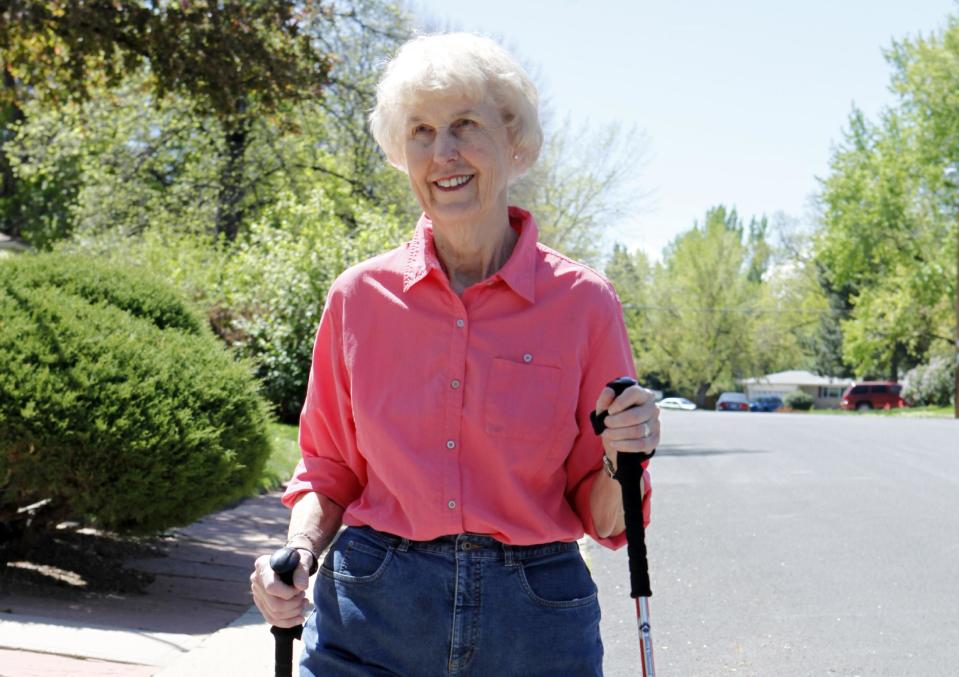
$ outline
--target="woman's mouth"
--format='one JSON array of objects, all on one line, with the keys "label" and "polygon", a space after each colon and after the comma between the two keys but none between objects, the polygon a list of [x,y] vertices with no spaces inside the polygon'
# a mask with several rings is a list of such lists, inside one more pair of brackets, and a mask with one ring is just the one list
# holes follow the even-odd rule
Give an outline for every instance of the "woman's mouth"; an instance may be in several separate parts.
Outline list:
[{"label": "woman's mouth", "polygon": [[445,178],[433,182],[434,186],[443,191],[455,191],[468,183],[473,179],[474,175],[459,175]]}]

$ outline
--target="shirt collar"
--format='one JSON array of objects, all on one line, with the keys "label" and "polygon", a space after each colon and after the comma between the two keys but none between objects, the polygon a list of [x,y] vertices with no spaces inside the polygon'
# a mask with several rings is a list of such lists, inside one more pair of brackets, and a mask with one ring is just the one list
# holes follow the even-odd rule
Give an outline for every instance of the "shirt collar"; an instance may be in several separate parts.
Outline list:
[{"label": "shirt collar", "polygon": [[[509,206],[510,225],[519,232],[519,237],[506,264],[489,279],[501,279],[516,293],[531,303],[535,302],[535,282],[537,227],[534,219],[529,212],[517,207]],[[424,213],[418,221],[414,235],[408,247],[403,290],[407,291],[434,269],[442,273],[442,267],[437,256],[433,236],[433,224]]]}]

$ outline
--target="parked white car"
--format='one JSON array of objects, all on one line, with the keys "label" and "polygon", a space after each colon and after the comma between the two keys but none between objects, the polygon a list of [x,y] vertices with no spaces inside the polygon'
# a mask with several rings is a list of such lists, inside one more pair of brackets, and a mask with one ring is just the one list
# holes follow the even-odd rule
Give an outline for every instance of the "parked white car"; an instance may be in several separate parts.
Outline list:
[{"label": "parked white car", "polygon": [[660,408],[687,410],[693,410],[697,409],[697,405],[688,399],[680,397],[670,397],[662,400],[657,403]]}]

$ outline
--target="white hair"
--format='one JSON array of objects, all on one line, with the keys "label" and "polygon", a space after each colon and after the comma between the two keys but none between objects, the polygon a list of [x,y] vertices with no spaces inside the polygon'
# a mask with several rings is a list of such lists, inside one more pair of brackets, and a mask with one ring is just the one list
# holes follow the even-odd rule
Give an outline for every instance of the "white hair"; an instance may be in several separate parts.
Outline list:
[{"label": "white hair", "polygon": [[462,96],[478,101],[490,98],[500,110],[513,147],[514,159],[510,180],[518,178],[530,168],[538,157],[543,140],[538,113],[538,94],[535,86],[520,64],[503,48],[491,39],[468,33],[449,33],[417,37],[405,43],[389,63],[377,86],[375,106],[369,117],[372,134],[392,165],[405,171],[405,129],[409,108],[432,96]]}]

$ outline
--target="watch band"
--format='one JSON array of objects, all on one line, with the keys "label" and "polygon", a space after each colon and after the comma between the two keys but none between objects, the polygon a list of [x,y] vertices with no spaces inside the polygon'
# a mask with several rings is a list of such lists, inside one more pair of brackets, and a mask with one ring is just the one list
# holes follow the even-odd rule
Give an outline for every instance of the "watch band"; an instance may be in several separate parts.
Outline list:
[{"label": "watch band", "polygon": [[285,547],[308,551],[312,556],[312,562],[308,573],[311,577],[318,569],[318,555],[315,544],[308,533],[300,531],[289,536]]}]

